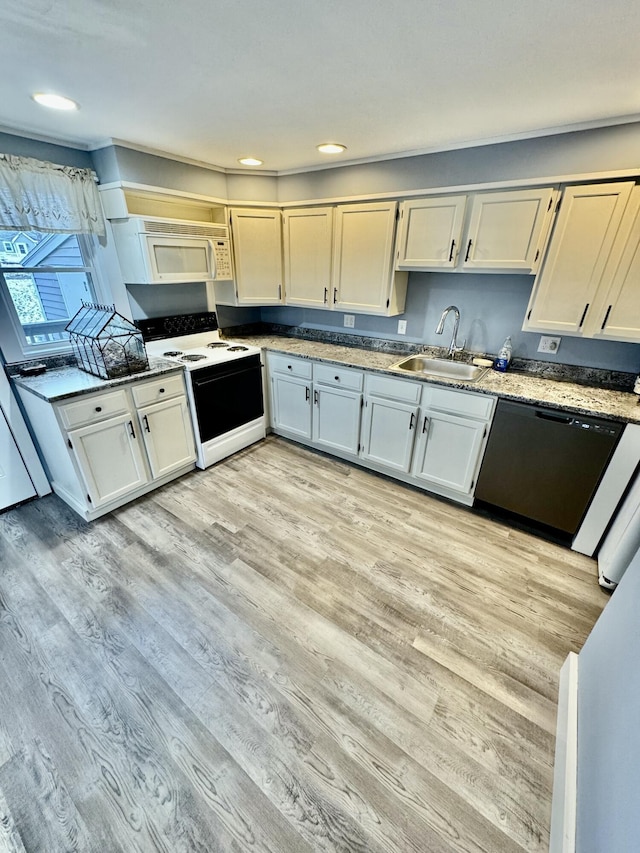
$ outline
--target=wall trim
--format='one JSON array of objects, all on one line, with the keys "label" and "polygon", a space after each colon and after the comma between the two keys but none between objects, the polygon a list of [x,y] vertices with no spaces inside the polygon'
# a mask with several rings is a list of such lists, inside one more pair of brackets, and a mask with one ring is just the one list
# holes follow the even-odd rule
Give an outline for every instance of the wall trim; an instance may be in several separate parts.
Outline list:
[{"label": "wall trim", "polygon": [[100,190],[119,188],[211,203],[242,207],[277,207],[283,209],[365,201],[388,200],[399,200],[432,196],[458,194],[485,191],[494,191],[542,186],[553,186],[569,184],[631,179],[640,178],[640,166],[639,168],[599,172],[577,173],[551,176],[443,186],[421,189],[400,189],[391,191],[345,196],[331,196],[285,201],[275,199],[267,201],[247,201],[247,199],[227,199],[127,181],[117,181],[99,185]]},{"label": "wall trim", "polygon": [[577,767],[578,735],[578,682],[579,656],[571,651],[565,660],[560,673],[555,756],[549,853],[576,853],[577,808]]}]

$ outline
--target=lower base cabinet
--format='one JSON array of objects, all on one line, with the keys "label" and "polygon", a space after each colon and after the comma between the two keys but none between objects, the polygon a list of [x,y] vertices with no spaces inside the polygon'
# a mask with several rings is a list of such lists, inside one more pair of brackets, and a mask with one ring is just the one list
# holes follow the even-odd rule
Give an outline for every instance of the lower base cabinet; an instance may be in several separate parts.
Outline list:
[{"label": "lower base cabinet", "polygon": [[428,484],[433,484],[464,493],[470,493],[474,485],[481,449],[488,430],[487,424],[482,421],[471,421],[455,415],[438,412],[429,412],[422,415],[414,456],[412,475]]},{"label": "lower base cabinet", "polygon": [[86,520],[91,520],[195,468],[195,444],[182,371],[149,380],[132,382],[114,389],[50,403],[23,389],[18,389],[47,467],[53,490]]},{"label": "lower base cabinet", "polygon": [[473,502],[473,492],[496,402],[492,396],[445,387],[298,358],[269,353],[267,359],[272,397],[272,427],[275,432],[347,458],[355,458],[365,466],[469,505]]}]

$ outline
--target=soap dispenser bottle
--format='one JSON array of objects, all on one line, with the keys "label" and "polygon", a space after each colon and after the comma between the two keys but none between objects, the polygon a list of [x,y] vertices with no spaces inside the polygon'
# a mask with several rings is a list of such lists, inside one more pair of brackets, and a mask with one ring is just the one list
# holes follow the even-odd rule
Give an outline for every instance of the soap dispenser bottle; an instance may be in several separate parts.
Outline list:
[{"label": "soap dispenser bottle", "polygon": [[501,347],[495,360],[493,366],[496,371],[502,372],[506,372],[510,363],[512,355],[512,347],[511,336],[508,336]]}]

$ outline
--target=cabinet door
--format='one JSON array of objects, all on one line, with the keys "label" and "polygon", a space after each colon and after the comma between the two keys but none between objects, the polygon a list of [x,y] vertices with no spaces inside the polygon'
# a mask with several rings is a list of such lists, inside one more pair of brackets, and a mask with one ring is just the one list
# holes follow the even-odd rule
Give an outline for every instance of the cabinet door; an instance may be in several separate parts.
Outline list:
[{"label": "cabinet door", "polygon": [[139,441],[138,430],[131,413],[112,418],[73,431],[68,434],[93,507],[97,508],[122,497],[135,490],[149,481],[148,475]]},{"label": "cabinet door", "polygon": [[147,406],[138,410],[139,429],[142,435],[149,460],[152,478],[157,479],[194,461],[196,457],[193,433],[186,397],[177,397],[159,403]]},{"label": "cabinet door", "polygon": [[403,202],[400,207],[400,225],[396,268],[401,269],[427,269],[452,268],[456,265],[460,242],[467,196],[436,197]]},{"label": "cabinet door", "polygon": [[414,440],[417,415],[417,406],[371,397],[367,397],[365,403],[363,426],[363,442],[362,457],[371,461],[405,473],[409,470]]},{"label": "cabinet door", "polygon": [[[612,275],[611,285],[608,291],[602,290],[602,298],[594,314],[593,337],[633,342],[640,341],[640,187],[635,187],[620,230],[621,247],[621,257],[615,259],[615,271]],[[603,279],[607,280],[607,271]]]},{"label": "cabinet door", "polygon": [[397,203],[338,205],[335,213],[333,283],[332,305],[339,310],[351,310],[363,313],[382,314],[387,312],[391,281]]},{"label": "cabinet door", "polygon": [[273,425],[275,429],[279,429],[300,437],[311,439],[311,390],[310,383],[299,378],[276,374],[272,375],[272,409]]},{"label": "cabinet door", "polygon": [[315,386],[313,393],[314,398],[313,417],[313,437],[314,441],[331,449],[357,454],[359,447],[362,394],[361,393],[325,386]]},{"label": "cabinet door", "polygon": [[412,473],[416,478],[467,494],[472,491],[475,476],[480,459],[484,435],[487,427],[484,422],[470,420],[450,414],[428,411],[422,413],[421,416]]},{"label": "cabinet door", "polygon": [[480,269],[531,273],[536,270],[553,212],[552,207],[557,194],[553,188],[538,188],[536,189],[511,191],[496,193],[479,193],[473,197],[468,232],[464,250],[463,269]]},{"label": "cabinet door", "polygon": [[548,331],[581,336],[589,310],[593,305],[624,211],[634,185],[629,182],[570,187],[565,189],[544,264],[536,280],[523,327],[524,331]]},{"label": "cabinet door", "polygon": [[284,268],[286,304],[315,307],[329,306],[331,286],[331,267],[333,208],[325,207],[283,212],[283,221]]},{"label": "cabinet door", "polygon": [[283,298],[281,215],[280,210],[270,209],[232,209],[230,213],[233,239],[238,305],[257,305],[280,304]]}]

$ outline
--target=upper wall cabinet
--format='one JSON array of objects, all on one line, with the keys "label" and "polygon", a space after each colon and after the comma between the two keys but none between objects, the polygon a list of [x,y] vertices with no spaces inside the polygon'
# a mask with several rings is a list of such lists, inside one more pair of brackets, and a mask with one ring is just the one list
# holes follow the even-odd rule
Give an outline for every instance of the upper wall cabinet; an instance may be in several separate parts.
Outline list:
[{"label": "upper wall cabinet", "polygon": [[407,277],[405,273],[393,272],[396,226],[397,202],[382,202],[382,203],[338,205],[335,210],[333,258],[332,307],[339,310],[370,314],[394,315],[404,312]]},{"label": "upper wall cabinet", "polygon": [[462,196],[429,197],[424,199],[403,202],[400,207],[400,224],[398,242],[397,269],[438,269],[455,267],[461,243],[467,197]]},{"label": "upper wall cabinet", "polygon": [[608,268],[605,272],[602,285],[599,289],[601,297],[595,304],[591,315],[590,330],[593,337],[633,342],[640,341],[640,187],[636,186],[633,190],[624,215]]},{"label": "upper wall cabinet", "polygon": [[236,278],[234,295],[232,290],[227,294],[224,288],[216,286],[216,300],[222,304],[253,305],[282,305],[284,296],[282,266],[282,246],[281,213],[279,209],[250,209],[234,208],[229,211],[233,243]]},{"label": "upper wall cabinet", "polygon": [[426,199],[403,202],[401,206],[401,217],[397,269],[503,272],[532,274],[537,270],[545,246],[554,212],[556,190],[549,187],[491,193],[479,193],[469,196],[434,197]]},{"label": "upper wall cabinet", "polygon": [[[630,271],[625,274],[621,258],[625,243],[632,233],[631,220],[622,228],[623,217],[634,186],[633,181],[566,187],[543,266],[536,279],[523,327],[524,331],[549,331],[573,336],[593,337],[601,324],[603,333],[614,317],[619,317],[617,309],[614,315],[614,277],[621,304],[627,299],[632,282],[633,257],[624,257]],[[608,317],[600,316],[609,292],[612,306]],[[609,334],[617,339],[625,339],[620,335]],[[639,312],[634,305],[636,319]]]},{"label": "upper wall cabinet", "polygon": [[331,297],[331,286],[333,207],[319,207],[284,211],[283,218],[284,277],[287,304],[303,307],[323,308],[329,306]]}]

